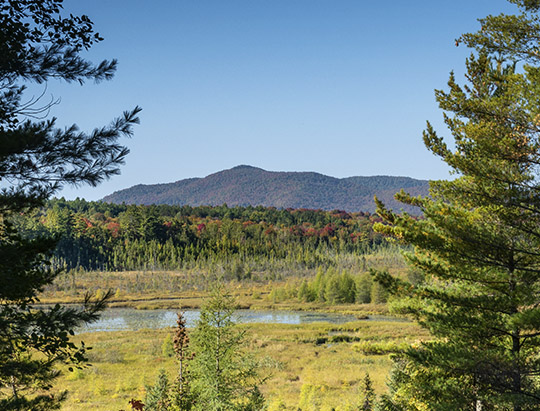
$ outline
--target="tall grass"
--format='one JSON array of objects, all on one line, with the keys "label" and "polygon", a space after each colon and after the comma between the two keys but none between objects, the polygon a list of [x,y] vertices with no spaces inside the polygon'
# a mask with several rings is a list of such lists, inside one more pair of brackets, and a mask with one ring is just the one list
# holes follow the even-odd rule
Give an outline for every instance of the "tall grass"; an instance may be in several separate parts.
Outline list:
[{"label": "tall grass", "polygon": [[[251,349],[263,365],[263,373],[269,376],[262,389],[270,409],[285,409],[296,410],[299,405],[305,406],[316,398],[321,410],[346,410],[359,405],[361,381],[367,371],[371,376],[376,392],[381,393],[385,388],[385,380],[391,365],[388,352],[380,349],[427,338],[426,333],[413,323],[397,322],[358,321],[341,325],[323,323],[300,325],[266,324],[240,325],[247,331]],[[76,336],[94,348],[90,352],[91,367],[71,372],[66,371],[58,384],[58,389],[67,389],[70,393],[62,411],[88,410],[105,411],[127,409],[127,402],[132,398],[144,398],[144,386],[154,382],[161,367],[174,376],[176,364],[163,348],[171,329],[129,332],[95,333]]]}]

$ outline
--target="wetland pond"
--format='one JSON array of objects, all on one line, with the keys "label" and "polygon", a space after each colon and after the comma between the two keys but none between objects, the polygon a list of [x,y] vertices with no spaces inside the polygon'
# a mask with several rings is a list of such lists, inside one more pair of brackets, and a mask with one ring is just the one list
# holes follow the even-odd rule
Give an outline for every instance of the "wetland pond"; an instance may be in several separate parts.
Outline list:
[{"label": "wetland pond", "polygon": [[[141,329],[157,329],[176,326],[177,310],[139,310],[131,308],[112,308],[104,311],[97,322],[78,328],[77,333],[112,331],[133,331]],[[238,323],[266,323],[289,324],[305,324],[317,322],[326,322],[338,324],[359,320],[356,316],[343,314],[305,311],[291,311],[269,310],[265,311],[251,310],[237,310],[234,315],[234,321]],[[189,328],[195,326],[200,314],[200,310],[185,310],[184,314]],[[365,321],[404,321],[393,318],[382,316],[369,316]]]}]

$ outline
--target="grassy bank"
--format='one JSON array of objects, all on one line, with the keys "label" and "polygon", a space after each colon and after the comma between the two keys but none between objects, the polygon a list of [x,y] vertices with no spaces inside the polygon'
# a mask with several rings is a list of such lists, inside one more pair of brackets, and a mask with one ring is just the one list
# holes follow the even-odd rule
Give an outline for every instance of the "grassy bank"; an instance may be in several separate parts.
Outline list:
[{"label": "grassy bank", "polygon": [[[362,377],[369,372],[377,392],[382,392],[391,364],[387,350],[394,349],[404,342],[413,342],[427,337],[426,333],[413,323],[359,321],[340,325],[324,323],[301,325],[266,324],[241,325],[247,332],[251,349],[263,363],[263,374],[269,376],[262,388],[271,410],[284,409],[296,409],[300,404],[304,410],[316,407],[323,410],[343,410],[355,408],[360,400],[359,393]],[[70,394],[62,409],[66,411],[85,410],[119,410],[128,408],[127,402],[132,398],[144,398],[144,386],[153,383],[161,367],[175,375],[175,362],[163,348],[167,335],[172,333],[172,329],[127,332],[94,333],[77,336],[93,348],[90,354],[92,366],[86,369],[66,372],[57,385],[58,389],[67,389]]]},{"label": "grassy bank", "polygon": [[[288,287],[288,283],[282,282],[270,282],[272,283],[253,285],[229,284],[227,289],[235,298],[238,309],[265,310],[284,310],[332,312],[355,315],[361,318],[371,314],[388,314],[388,307],[385,303],[361,304],[330,304],[322,302],[304,302],[293,298],[282,301],[273,301],[270,297],[271,289]],[[189,291],[173,293],[135,293],[129,294],[115,293],[109,301],[109,308],[132,308],[142,310],[165,309],[177,310],[182,309],[199,309],[208,295],[208,291]],[[83,299],[82,295],[70,295],[60,292],[48,292],[43,295],[40,300],[42,304],[79,304]],[[97,294],[105,292],[99,288]]]}]

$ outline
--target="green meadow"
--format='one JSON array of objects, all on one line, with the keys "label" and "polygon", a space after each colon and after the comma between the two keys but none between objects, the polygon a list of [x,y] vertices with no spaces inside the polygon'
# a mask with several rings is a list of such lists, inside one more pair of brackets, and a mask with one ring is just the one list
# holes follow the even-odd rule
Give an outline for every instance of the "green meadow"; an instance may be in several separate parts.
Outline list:
[{"label": "green meadow", "polygon": [[[338,325],[319,323],[301,325],[261,324],[237,325],[247,333],[249,347],[261,364],[261,375],[268,377],[261,388],[270,410],[288,409],[292,410],[300,407],[304,410],[340,410],[357,409],[360,401],[362,380],[367,372],[373,381],[375,392],[384,392],[386,379],[391,366],[388,352],[398,350],[406,343],[414,343],[427,338],[426,332],[413,323],[389,321],[359,321]],[[68,400],[63,405],[62,410],[101,410],[105,411],[129,409],[128,401],[133,398],[144,399],[146,385],[154,383],[160,369],[164,369],[174,376],[176,366],[170,346],[170,337],[174,329],[115,332],[102,332],[77,335],[75,340],[84,340],[92,349],[89,354],[91,366],[71,372],[66,370],[56,385],[57,390],[69,390]]]}]

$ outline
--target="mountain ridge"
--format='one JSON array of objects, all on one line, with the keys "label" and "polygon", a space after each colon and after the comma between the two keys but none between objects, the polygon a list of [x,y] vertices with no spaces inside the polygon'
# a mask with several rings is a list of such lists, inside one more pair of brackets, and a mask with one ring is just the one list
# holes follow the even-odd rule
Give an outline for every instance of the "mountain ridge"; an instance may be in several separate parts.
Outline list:
[{"label": "mountain ridge", "polygon": [[230,206],[271,206],[279,208],[299,208],[372,212],[376,209],[373,198],[376,194],[387,206],[397,211],[402,210],[416,214],[420,214],[418,209],[399,203],[393,199],[394,194],[402,189],[415,196],[428,194],[428,181],[399,176],[357,176],[338,178],[315,172],[297,172],[269,171],[249,165],[240,165],[235,167],[210,174],[205,177],[188,178],[170,183],[148,184],[139,184],[113,193],[103,198],[104,202],[134,204],[163,204],[196,206],[201,205],[221,205],[225,203]]}]

